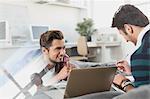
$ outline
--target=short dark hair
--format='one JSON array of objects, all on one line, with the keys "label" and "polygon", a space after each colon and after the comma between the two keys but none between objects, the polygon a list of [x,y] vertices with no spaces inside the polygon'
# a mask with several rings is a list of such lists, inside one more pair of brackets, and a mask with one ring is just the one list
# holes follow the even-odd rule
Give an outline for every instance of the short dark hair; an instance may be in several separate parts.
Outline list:
[{"label": "short dark hair", "polygon": [[61,31],[57,30],[50,30],[44,33],[40,36],[40,47],[42,47],[49,48],[51,45],[53,40],[57,39],[60,40],[64,39],[63,33]]},{"label": "short dark hair", "polygon": [[118,29],[122,29],[124,28],[124,24],[129,24],[137,26],[144,27],[149,24],[149,21],[147,17],[136,7],[132,5],[128,4],[121,6],[120,7],[116,12],[114,16],[112,22],[112,26],[110,27],[117,27]]}]

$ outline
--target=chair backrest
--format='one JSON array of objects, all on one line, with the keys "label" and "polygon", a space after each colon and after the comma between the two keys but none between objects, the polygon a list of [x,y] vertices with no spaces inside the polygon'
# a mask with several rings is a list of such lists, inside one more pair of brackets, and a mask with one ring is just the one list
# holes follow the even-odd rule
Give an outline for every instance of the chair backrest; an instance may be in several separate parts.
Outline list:
[{"label": "chair backrest", "polygon": [[81,36],[78,38],[77,45],[77,51],[79,55],[86,56],[88,55],[88,48],[86,38],[85,36]]}]

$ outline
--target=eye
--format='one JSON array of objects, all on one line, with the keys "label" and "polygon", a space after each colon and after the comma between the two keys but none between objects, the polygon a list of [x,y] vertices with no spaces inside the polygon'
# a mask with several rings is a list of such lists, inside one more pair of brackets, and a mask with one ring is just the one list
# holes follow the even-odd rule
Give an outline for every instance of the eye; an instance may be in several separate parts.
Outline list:
[{"label": "eye", "polygon": [[61,47],[57,47],[56,50],[61,50]]}]

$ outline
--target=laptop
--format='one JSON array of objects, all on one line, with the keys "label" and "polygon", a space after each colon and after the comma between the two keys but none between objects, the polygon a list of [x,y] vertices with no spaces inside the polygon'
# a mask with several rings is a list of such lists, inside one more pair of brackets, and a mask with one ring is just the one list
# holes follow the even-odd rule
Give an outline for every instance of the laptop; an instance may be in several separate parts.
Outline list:
[{"label": "laptop", "polygon": [[113,81],[114,77],[116,73],[117,67],[115,66],[110,66],[108,67],[95,67],[78,69],[74,69],[72,70],[68,79],[68,80],[65,91],[64,96],[64,98],[70,98],[79,96],[88,94],[93,93],[107,91],[109,91],[111,87],[111,85]]}]

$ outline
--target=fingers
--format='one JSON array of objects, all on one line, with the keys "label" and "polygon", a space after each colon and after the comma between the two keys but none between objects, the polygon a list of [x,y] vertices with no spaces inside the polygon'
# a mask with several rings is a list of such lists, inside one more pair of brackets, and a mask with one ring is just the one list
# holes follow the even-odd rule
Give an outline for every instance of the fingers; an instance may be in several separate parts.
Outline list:
[{"label": "fingers", "polygon": [[126,77],[120,74],[116,74],[118,75],[115,75],[113,82],[116,84],[120,85],[122,81],[122,80],[126,79]]},{"label": "fingers", "polygon": [[120,61],[118,62],[117,62],[116,66],[121,69],[123,69],[129,64],[125,61]]},{"label": "fingers", "polygon": [[127,64],[123,61],[118,61],[120,62],[117,62],[116,66],[119,67],[123,67]]},{"label": "fingers", "polygon": [[118,70],[127,74],[128,75],[132,74],[131,73],[131,68],[128,63],[127,61],[120,61],[122,62],[118,62],[117,65],[116,65]]},{"label": "fingers", "polygon": [[125,60],[121,60],[116,63],[118,64],[127,64],[129,63]]},{"label": "fingers", "polygon": [[59,74],[61,77],[59,78],[64,79],[69,75],[73,68],[73,65],[69,63],[69,64],[64,66],[59,73]]},{"label": "fingers", "polygon": [[74,65],[69,62],[69,58],[67,56],[66,59],[67,57],[66,61],[68,61],[64,63],[64,68],[65,68],[67,73],[70,73],[73,68],[75,68],[75,65]]},{"label": "fingers", "polygon": [[118,70],[124,70],[125,69],[123,64],[118,64],[116,65]]},{"label": "fingers", "polygon": [[74,67],[71,65],[70,64],[67,68],[67,71],[69,74]]},{"label": "fingers", "polygon": [[125,69],[123,65],[119,65],[116,67],[120,70],[124,70]]},{"label": "fingers", "polygon": [[124,63],[124,60],[121,60],[117,62],[117,64],[122,63]]},{"label": "fingers", "polygon": [[72,69],[72,67],[70,66],[64,66],[63,69],[64,69],[66,73],[70,73]]}]

